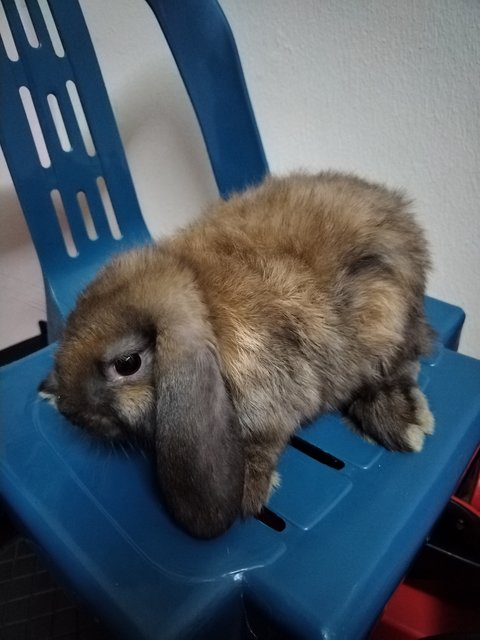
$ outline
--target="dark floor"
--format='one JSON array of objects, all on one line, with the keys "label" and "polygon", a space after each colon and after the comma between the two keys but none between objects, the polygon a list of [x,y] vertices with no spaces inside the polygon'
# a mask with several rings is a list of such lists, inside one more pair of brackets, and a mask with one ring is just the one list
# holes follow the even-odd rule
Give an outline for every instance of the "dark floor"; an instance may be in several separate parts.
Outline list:
[{"label": "dark floor", "polygon": [[4,640],[106,640],[108,635],[98,622],[80,606],[70,594],[59,586],[37,554],[32,543],[20,535],[15,535],[0,548],[0,637]]},{"label": "dark floor", "polygon": [[[0,640],[112,640],[109,635],[96,619],[78,603],[73,595],[59,585],[42,559],[38,556],[34,545],[18,531],[0,504]],[[5,365],[46,345],[46,323],[40,323],[40,335],[0,352],[0,365]]]}]

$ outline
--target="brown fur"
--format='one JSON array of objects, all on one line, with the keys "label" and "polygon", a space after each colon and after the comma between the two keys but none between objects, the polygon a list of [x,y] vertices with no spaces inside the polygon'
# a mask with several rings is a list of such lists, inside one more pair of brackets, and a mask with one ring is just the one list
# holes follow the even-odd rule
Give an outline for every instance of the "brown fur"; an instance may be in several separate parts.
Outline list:
[{"label": "brown fur", "polygon": [[[157,472],[170,509],[180,523],[195,534],[211,536],[223,530],[240,511],[245,515],[257,513],[266,500],[278,456],[298,426],[326,409],[344,408],[356,426],[366,435],[391,448],[405,450],[421,449],[424,434],[431,431],[428,409],[419,405],[412,364],[429,348],[430,332],[423,315],[422,299],[429,262],[425,240],[402,195],[344,174],[326,173],[311,176],[299,174],[284,178],[268,178],[262,185],[214,205],[205,215],[169,240],[116,257],[87,288],[70,317],[57,355],[54,378],[44,386],[58,396],[59,409],[83,426],[111,437],[121,434],[154,440],[158,450],[167,439],[170,458],[163,456]],[[100,371],[131,335],[145,343],[144,355],[152,362],[139,379],[127,378],[107,385]],[[178,454],[179,447],[198,447],[200,440],[206,451],[196,459],[197,484],[210,473],[212,479],[207,492],[187,481],[175,490],[170,487],[193,470],[193,463]],[[201,502],[217,492],[205,514]],[[207,389],[202,379],[207,373],[216,383]],[[212,431],[222,438],[222,444],[212,440]],[[171,429],[175,429],[180,444],[175,444]],[[213,426],[212,410],[221,424]],[[230,482],[234,490],[218,486]]]}]

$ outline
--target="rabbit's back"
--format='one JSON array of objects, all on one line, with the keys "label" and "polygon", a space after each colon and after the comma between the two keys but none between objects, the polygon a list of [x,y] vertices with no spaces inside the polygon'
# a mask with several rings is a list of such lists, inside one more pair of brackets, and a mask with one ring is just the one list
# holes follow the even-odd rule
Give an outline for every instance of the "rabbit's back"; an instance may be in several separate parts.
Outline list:
[{"label": "rabbit's back", "polygon": [[422,233],[408,209],[408,203],[400,193],[371,184],[352,176],[332,172],[313,175],[294,174],[285,178],[270,177],[259,187],[248,190],[214,206],[201,218],[178,236],[175,242],[178,247],[191,251],[193,258],[217,257],[219,261],[249,265],[250,269],[259,268],[268,260],[294,259],[315,272],[317,285],[329,287],[338,281],[344,272],[352,273],[380,267],[395,267],[398,277],[407,280],[409,286],[423,281],[428,263],[426,247]]},{"label": "rabbit's back", "polygon": [[225,374],[234,390],[253,407],[252,394],[261,393],[267,385],[272,402],[287,394],[302,407],[304,420],[318,411],[319,405],[334,406],[356,385],[390,365],[406,345],[411,322],[424,332],[419,308],[428,262],[424,238],[401,195],[343,174],[326,173],[313,176],[299,174],[285,178],[269,178],[261,185],[215,206],[203,217],[170,241],[170,249],[191,267],[206,303],[219,345]]}]

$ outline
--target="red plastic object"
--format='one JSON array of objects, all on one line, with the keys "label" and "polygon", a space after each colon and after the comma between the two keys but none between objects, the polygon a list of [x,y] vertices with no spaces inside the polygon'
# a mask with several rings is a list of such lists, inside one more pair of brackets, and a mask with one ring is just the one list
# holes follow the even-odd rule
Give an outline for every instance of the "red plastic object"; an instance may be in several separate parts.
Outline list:
[{"label": "red plastic object", "polygon": [[464,631],[472,631],[472,629],[480,629],[480,613],[459,605],[441,597],[424,591],[402,582],[387,604],[381,618],[371,635],[369,640],[415,640],[426,637]]},{"label": "red plastic object", "polygon": [[[420,585],[402,582],[388,602],[381,617],[370,635],[368,640],[413,640],[445,634],[478,631],[480,636],[480,595],[477,609],[472,609],[471,605],[452,598],[442,592],[441,586],[431,579]],[[452,499],[480,518],[480,447],[474,455],[457,493]]]},{"label": "red plastic object", "polygon": [[480,517],[480,446],[476,452],[470,465],[467,474],[469,478],[465,500],[469,505],[465,505],[472,510]]}]

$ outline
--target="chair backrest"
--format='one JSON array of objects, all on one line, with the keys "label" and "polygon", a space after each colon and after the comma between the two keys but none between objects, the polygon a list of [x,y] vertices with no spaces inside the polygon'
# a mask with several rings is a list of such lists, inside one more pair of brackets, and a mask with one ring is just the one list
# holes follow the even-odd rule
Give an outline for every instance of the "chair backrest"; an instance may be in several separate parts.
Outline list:
[{"label": "chair backrest", "polygon": [[223,197],[259,182],[269,170],[249,98],[236,46],[228,23],[217,1],[179,0],[147,0],[162,29],[185,85],[201,128],[219,191]]},{"label": "chair backrest", "polygon": [[[78,292],[112,253],[149,240],[150,236],[142,217],[107,93],[78,0],[27,0],[25,4],[11,0],[3,0],[2,43],[0,54],[0,142],[37,251],[45,281],[51,338],[58,334],[62,320],[74,304]],[[236,48],[227,22],[216,0],[148,1],[164,32],[186,85],[201,127],[219,190],[224,195],[260,180],[267,171],[267,165],[245,86]],[[210,104],[215,95],[215,110]]]}]

